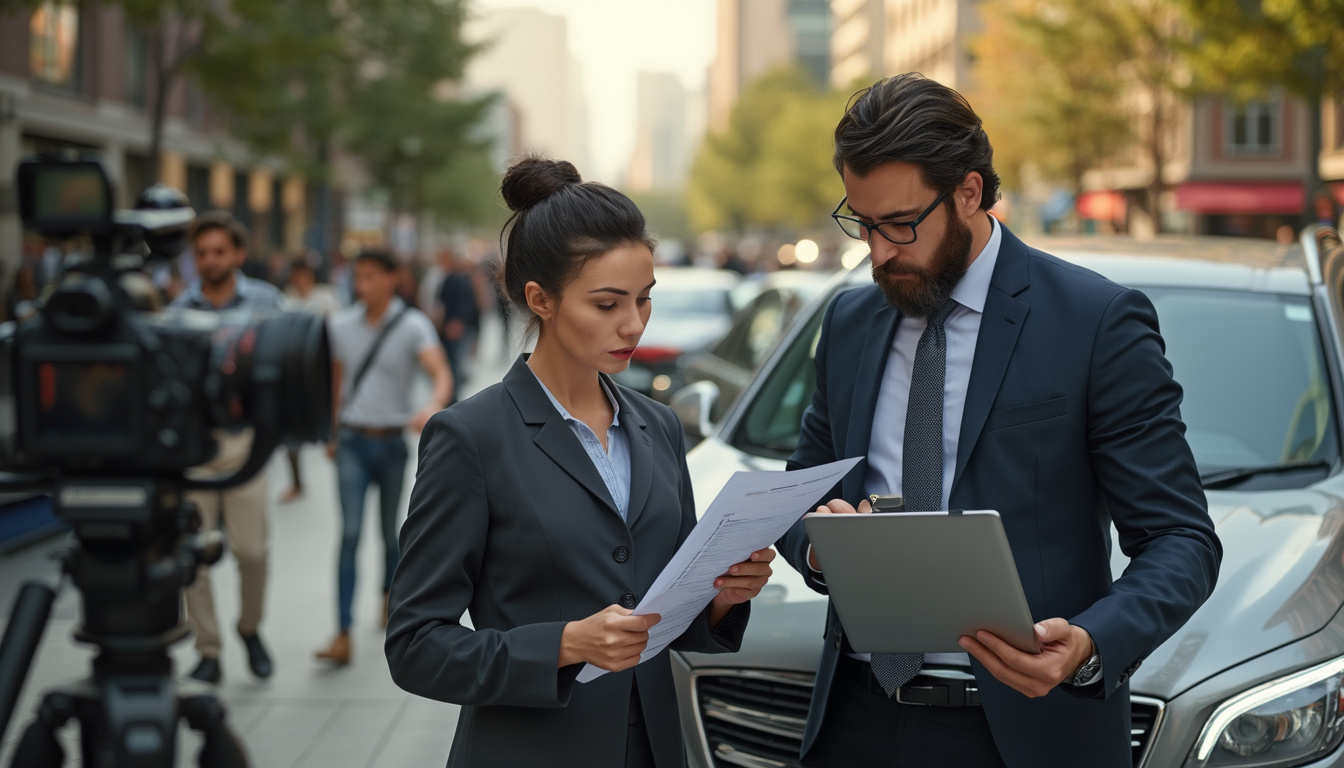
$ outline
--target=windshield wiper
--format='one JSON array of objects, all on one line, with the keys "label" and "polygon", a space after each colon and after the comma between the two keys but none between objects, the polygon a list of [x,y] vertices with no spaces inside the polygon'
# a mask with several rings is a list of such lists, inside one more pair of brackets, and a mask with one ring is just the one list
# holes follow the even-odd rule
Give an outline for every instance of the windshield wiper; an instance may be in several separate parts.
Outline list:
[{"label": "windshield wiper", "polygon": [[1219,471],[1201,475],[1202,486],[1207,489],[1224,489],[1235,485],[1258,476],[1279,474],[1303,470],[1320,469],[1329,470],[1332,466],[1330,462],[1318,460],[1292,462],[1256,467],[1236,468]]}]

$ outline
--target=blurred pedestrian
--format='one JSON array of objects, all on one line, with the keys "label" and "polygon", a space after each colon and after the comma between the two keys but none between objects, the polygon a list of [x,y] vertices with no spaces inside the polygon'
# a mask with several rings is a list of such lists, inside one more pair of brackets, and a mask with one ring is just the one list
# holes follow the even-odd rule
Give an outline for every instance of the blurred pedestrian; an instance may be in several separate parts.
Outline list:
[{"label": "blurred pedestrian", "polygon": [[468,379],[466,372],[468,353],[479,330],[480,308],[471,276],[464,271],[462,262],[452,249],[446,248],[439,252],[439,265],[443,271],[433,311],[447,359],[459,391]]},{"label": "blurred pedestrian", "polygon": [[[303,256],[290,260],[285,290],[285,309],[306,312],[325,317],[340,309],[340,304],[335,292],[330,285],[317,285],[315,269]],[[289,503],[303,497],[303,486],[300,467],[300,443],[286,444],[287,458],[291,473],[291,485],[280,498],[280,503]]]},{"label": "blurred pedestrian", "polygon": [[[570,163],[527,158],[508,170],[503,182],[505,200],[515,212],[508,228],[507,295],[528,315],[538,335],[534,353],[518,358],[502,382],[434,417],[421,440],[420,463],[402,543],[405,558],[395,577],[386,653],[395,683],[416,695],[463,705],[448,764],[456,768],[499,765],[682,766],[685,761],[669,652],[663,651],[638,664],[656,616],[631,616],[636,594],[646,590],[695,523],[681,424],[667,407],[612,383],[610,374],[624,370],[650,315],[654,271],[652,244],[643,216],[629,199],[612,188],[582,181]],[[716,594],[671,642],[673,648],[703,652],[733,651],[740,645],[752,598],[769,577],[772,550],[753,553],[728,574],[704,579]],[[575,681],[585,662],[615,673],[585,686]]]},{"label": "blurred pedestrian", "polygon": [[[419,432],[430,417],[446,406],[452,396],[453,380],[432,323],[424,313],[406,303],[396,292],[401,278],[400,266],[388,251],[368,248],[358,256],[353,270],[358,301],[329,319],[334,385],[333,412],[334,430],[327,452],[336,462],[341,519],[341,534],[337,568],[339,632],[332,642],[316,653],[317,658],[340,665],[348,664],[352,654],[349,630],[352,625],[357,553],[369,485],[377,485],[384,554],[382,625],[386,625],[387,594],[398,559],[397,519],[408,457],[405,429]],[[409,394],[417,367],[427,371],[433,382],[432,401],[413,412]]]},{"label": "blurred pedestrian", "polygon": [[[245,483],[223,491],[192,491],[186,497],[198,506],[203,530],[222,526],[240,575],[240,615],[235,628],[244,642],[252,673],[261,679],[271,676],[273,663],[260,635],[268,568],[267,479],[264,470]],[[171,305],[207,311],[244,310],[279,310],[284,297],[269,283],[244,276],[240,270],[247,258],[247,231],[225,211],[215,211],[198,216],[189,232],[197,278]],[[190,677],[214,683],[223,677],[220,663],[221,639],[208,566],[202,566],[185,593],[187,620],[193,630],[200,659]],[[196,470],[211,474],[229,474],[243,466],[251,451],[252,429],[216,430],[213,435],[219,448],[218,456]]]}]

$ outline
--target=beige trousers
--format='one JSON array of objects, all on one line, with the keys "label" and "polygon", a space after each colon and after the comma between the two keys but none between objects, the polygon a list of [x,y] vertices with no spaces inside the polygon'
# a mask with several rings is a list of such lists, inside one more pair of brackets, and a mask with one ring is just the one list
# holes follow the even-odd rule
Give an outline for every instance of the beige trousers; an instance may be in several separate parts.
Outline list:
[{"label": "beige trousers", "polygon": [[[265,468],[253,478],[242,485],[222,491],[191,491],[186,498],[198,505],[203,530],[213,530],[222,523],[228,545],[227,550],[236,561],[240,580],[240,613],[236,630],[248,636],[256,632],[262,619],[268,567],[267,472]],[[201,657],[218,658],[221,648],[221,638],[212,589],[209,567],[203,566],[198,569],[194,583],[184,591],[187,620],[195,635],[195,646]],[[243,465],[251,449],[252,430],[234,433],[217,430],[213,435],[219,444],[219,456],[206,464],[194,469],[193,474],[219,474],[232,472]]]}]

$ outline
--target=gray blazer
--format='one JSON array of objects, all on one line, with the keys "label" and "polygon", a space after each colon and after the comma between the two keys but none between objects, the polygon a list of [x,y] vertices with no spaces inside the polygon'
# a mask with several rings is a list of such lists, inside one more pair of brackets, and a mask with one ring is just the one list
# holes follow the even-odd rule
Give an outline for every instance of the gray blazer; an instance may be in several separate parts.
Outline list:
[{"label": "gray blazer", "polygon": [[[557,669],[562,627],[610,606],[639,600],[696,522],[681,424],[667,407],[614,384],[631,450],[631,495],[627,522],[622,521],[600,475],[521,357],[500,383],[434,416],[423,432],[409,515],[400,535],[401,559],[392,584],[386,654],[394,681],[409,693],[463,705],[448,766],[621,766],[624,762],[632,686],[636,685],[652,747],[661,768],[681,768],[684,755],[669,656],[667,651],[629,671],[609,674],[585,685],[574,682],[581,664]],[[705,612],[672,647],[702,652],[737,651],[750,609],[744,603],[711,630]],[[462,625],[463,612],[470,612],[472,628]]]}]

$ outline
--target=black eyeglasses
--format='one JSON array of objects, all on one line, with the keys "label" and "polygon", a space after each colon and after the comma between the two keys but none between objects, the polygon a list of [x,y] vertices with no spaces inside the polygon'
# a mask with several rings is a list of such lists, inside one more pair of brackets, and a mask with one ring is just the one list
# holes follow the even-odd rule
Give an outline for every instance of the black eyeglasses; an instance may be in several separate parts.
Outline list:
[{"label": "black eyeglasses", "polygon": [[871,232],[876,231],[893,244],[901,245],[913,243],[917,238],[916,227],[934,211],[946,198],[953,189],[947,189],[938,195],[933,202],[914,219],[907,222],[881,222],[869,224],[857,218],[839,214],[840,209],[847,203],[847,196],[841,200],[831,215],[845,234],[852,238],[867,241],[871,238]]}]

